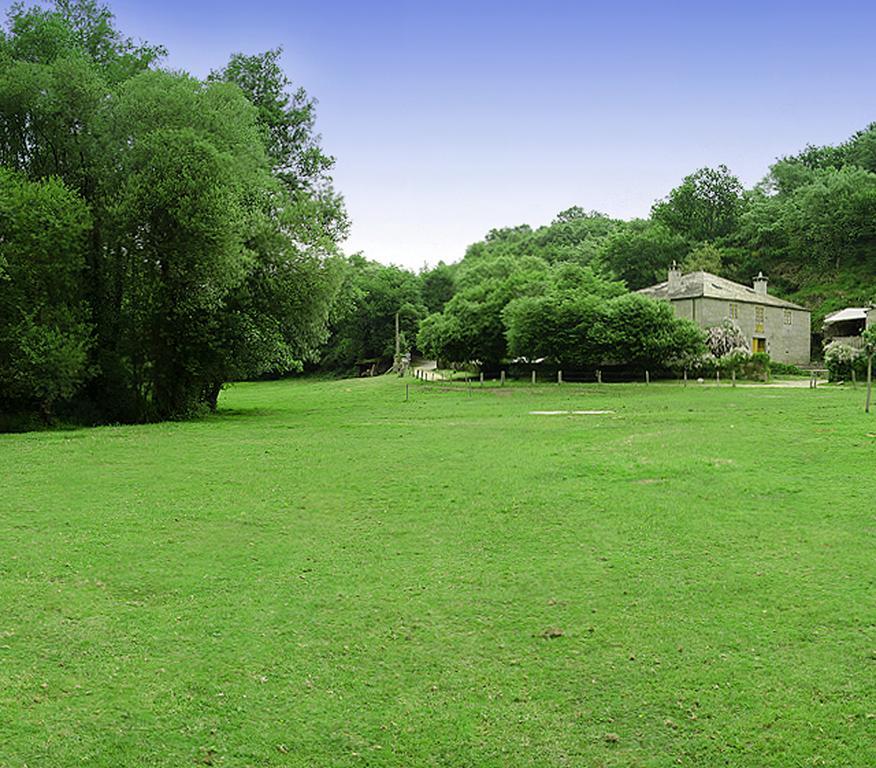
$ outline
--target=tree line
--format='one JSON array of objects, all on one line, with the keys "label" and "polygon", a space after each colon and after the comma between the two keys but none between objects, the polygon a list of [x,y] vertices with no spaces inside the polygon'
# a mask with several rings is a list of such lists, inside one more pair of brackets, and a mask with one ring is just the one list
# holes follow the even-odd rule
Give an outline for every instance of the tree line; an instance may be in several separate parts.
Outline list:
[{"label": "tree line", "polygon": [[667,266],[676,261],[684,271],[706,270],[746,284],[761,270],[768,273],[775,291],[813,310],[813,329],[816,333],[825,314],[848,305],[866,305],[876,299],[876,122],[837,146],[811,147],[776,161],[762,181],[749,190],[725,166],[698,169],[652,206],[649,218],[623,221],[575,207],[561,212],[551,224],[534,229],[525,225],[490,231],[484,240],[469,247],[463,259],[453,266],[454,292],[442,312],[424,317],[417,340],[424,353],[449,360],[477,360],[491,365],[510,357],[543,358],[585,367],[609,360],[642,366],[659,360],[667,364],[696,358],[702,339],[690,328],[661,315],[666,311],[626,292],[666,280]]},{"label": "tree line", "polygon": [[333,159],[322,150],[315,129],[315,103],[303,89],[293,89],[279,66],[279,49],[254,56],[236,55],[205,79],[161,68],[162,47],[132,42],[115,28],[111,11],[91,0],[59,0],[51,7],[13,5],[0,44],[0,411],[38,412],[48,417],[59,411],[96,421],[137,421],[183,417],[215,403],[222,384],[232,379],[299,370],[318,355],[327,338],[329,313],[343,275],[337,246],[348,228],[343,202],[330,183]]},{"label": "tree line", "polygon": [[814,328],[825,313],[850,304],[866,304],[876,293],[876,123],[836,146],[810,147],[776,161],[762,181],[749,190],[725,167],[698,169],[652,206],[649,218],[624,221],[572,206],[546,225],[498,228],[467,248],[462,260],[415,272],[340,251],[349,226],[342,198],[332,186],[333,158],[323,150],[316,129],[315,101],[281,71],[279,49],[255,55],[237,54],[204,79],[162,67],[163,47],[132,42],[115,27],[111,11],[93,0],[57,0],[51,7],[14,5],[0,34],[0,411],[101,422],[180,418],[214,406],[225,382],[315,369],[350,374],[363,361],[392,359],[397,313],[403,348],[449,361],[493,366],[511,358],[550,359],[567,366],[587,367],[608,360],[641,366],[682,361],[702,351],[703,335],[661,305],[629,292],[662,280],[673,260],[688,270],[705,269],[745,283],[760,269],[769,274],[774,290],[813,309]]}]

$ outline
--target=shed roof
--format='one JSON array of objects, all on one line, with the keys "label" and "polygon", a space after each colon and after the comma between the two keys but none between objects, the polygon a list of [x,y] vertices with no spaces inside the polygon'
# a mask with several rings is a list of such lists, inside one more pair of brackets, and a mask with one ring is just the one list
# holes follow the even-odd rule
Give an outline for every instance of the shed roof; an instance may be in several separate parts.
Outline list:
[{"label": "shed roof", "polygon": [[824,319],[824,324],[828,325],[841,322],[861,320],[867,320],[868,307],[849,307],[827,315]]},{"label": "shed roof", "polygon": [[637,291],[656,299],[672,300],[698,298],[704,297],[732,301],[755,303],[800,310],[809,311],[799,305],[768,294],[757,293],[753,288],[704,271],[699,271],[681,275],[677,286],[671,292],[667,281]]}]

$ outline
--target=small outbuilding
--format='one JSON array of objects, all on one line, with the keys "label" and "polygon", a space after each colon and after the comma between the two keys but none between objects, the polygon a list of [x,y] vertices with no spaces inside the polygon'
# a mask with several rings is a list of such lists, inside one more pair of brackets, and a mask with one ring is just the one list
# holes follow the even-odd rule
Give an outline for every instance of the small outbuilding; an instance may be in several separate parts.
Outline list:
[{"label": "small outbuilding", "polygon": [[861,335],[867,327],[876,327],[876,307],[848,307],[828,315],[823,320],[823,337],[825,345],[831,342],[838,341],[853,347],[860,347],[862,343]]}]

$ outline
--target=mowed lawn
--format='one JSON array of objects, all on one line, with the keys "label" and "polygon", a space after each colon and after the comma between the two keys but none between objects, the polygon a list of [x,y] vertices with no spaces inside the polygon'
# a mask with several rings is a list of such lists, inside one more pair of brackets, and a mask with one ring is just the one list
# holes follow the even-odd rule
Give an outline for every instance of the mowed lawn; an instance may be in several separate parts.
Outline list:
[{"label": "mowed lawn", "polygon": [[[874,766],[876,758],[876,415],[864,416],[862,389],[779,389],[657,385],[513,385],[503,389],[411,383],[411,400],[404,403],[404,381],[388,376],[377,380],[275,382],[235,385],[222,395],[220,414],[197,422],[0,435],[0,766],[538,766]],[[602,416],[535,416],[534,409],[611,409]]]}]

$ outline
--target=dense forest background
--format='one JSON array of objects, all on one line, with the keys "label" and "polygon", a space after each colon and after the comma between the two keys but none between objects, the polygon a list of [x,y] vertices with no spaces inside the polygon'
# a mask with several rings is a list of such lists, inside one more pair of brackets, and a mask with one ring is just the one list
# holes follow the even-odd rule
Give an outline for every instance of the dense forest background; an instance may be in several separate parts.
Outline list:
[{"label": "dense forest background", "polygon": [[[876,124],[872,124],[838,146],[809,147],[774,162],[762,182],[747,190],[726,166],[698,169],[652,206],[649,218],[624,221],[574,207],[560,213],[550,224],[534,229],[527,225],[490,230],[485,239],[470,246],[461,261],[421,272],[422,302],[430,313],[421,319],[418,340],[421,352],[451,360],[477,359],[494,363],[511,355],[537,356],[540,348],[515,330],[515,320],[522,323],[522,300],[548,296],[568,293],[606,298],[615,295],[616,283],[631,291],[665,280],[668,266],[675,260],[687,271],[706,270],[746,284],[761,270],[770,277],[770,291],[812,309],[812,330],[818,334],[824,315],[846,306],[864,306],[876,300]],[[558,310],[541,316],[559,318]]]},{"label": "dense forest background", "polygon": [[58,0],[51,7],[14,5],[0,34],[0,414],[21,413],[96,422],[179,418],[214,406],[226,381],[315,370],[349,375],[367,360],[385,364],[393,358],[396,312],[400,321],[403,349],[451,361],[496,364],[510,357],[547,355],[577,365],[592,364],[606,348],[630,363],[658,359],[674,347],[695,353],[699,341],[663,307],[630,292],[663,279],[672,261],[748,283],[759,270],[770,276],[771,291],[813,309],[813,331],[827,312],[876,299],[876,123],[837,146],[809,147],[776,161],[759,184],[747,190],[727,167],[697,169],[653,205],[648,218],[624,221],[573,206],[545,225],[495,228],[462,255],[416,273],[341,252],[349,224],[341,195],[332,186],[333,158],[320,147],[314,100],[279,68],[279,49],[255,55],[237,54],[203,80],[162,67],[163,48],[134,42],[116,29],[111,11],[92,0]]}]

